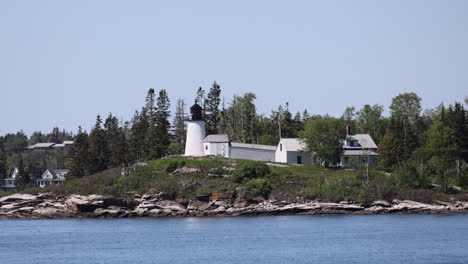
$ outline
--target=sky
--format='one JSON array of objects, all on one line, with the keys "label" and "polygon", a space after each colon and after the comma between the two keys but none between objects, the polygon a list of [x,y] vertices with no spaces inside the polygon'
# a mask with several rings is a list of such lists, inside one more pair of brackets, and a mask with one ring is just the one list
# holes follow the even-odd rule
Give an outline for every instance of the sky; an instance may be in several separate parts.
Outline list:
[{"label": "sky", "polygon": [[441,103],[449,104],[462,101],[468,94],[468,1],[395,0],[381,1],[334,1],[276,1],[272,0],[244,1],[176,1],[14,1],[0,0],[0,135],[22,130],[29,135],[35,131],[50,132],[54,126],[74,131],[80,126],[89,131],[98,114],[106,117],[109,113],[129,121],[135,111],[142,108],[148,88],[167,89],[173,107],[179,97],[191,104],[198,87],[203,86],[207,91],[215,79],[221,85],[222,95],[228,103],[234,95],[252,92],[258,97],[255,102],[259,113],[268,114],[279,105],[288,102],[291,111],[302,111],[306,108],[310,114],[326,114],[340,116],[347,106],[361,107],[365,104],[382,104],[387,110],[393,96],[406,92],[416,92],[422,99],[423,109],[432,108]]}]

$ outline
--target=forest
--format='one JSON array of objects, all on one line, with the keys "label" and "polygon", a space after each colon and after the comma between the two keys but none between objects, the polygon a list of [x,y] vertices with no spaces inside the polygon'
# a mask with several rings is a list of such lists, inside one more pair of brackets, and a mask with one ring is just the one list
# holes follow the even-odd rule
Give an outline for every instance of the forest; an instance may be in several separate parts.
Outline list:
[{"label": "forest", "polygon": [[[237,95],[226,101],[222,95],[220,86],[216,81],[207,89],[199,87],[193,97],[203,108],[207,134],[224,133],[228,134],[230,139],[237,142],[276,145],[280,138],[303,138],[317,163],[328,167],[339,159],[342,151],[342,141],[345,137],[345,126],[350,125],[354,133],[368,133],[378,146],[379,166],[371,169],[391,173],[394,177],[396,185],[411,188],[428,188],[435,183],[446,191],[452,185],[463,187],[468,185],[468,113],[463,106],[468,104],[467,99],[448,105],[441,104],[431,109],[422,110],[420,97],[414,93],[402,93],[391,99],[388,116],[383,115],[385,109],[383,105],[348,106],[341,116],[315,115],[305,110],[300,112],[292,113],[288,102],[281,104],[269,114],[258,113],[255,105],[256,95],[252,93]],[[185,134],[184,122],[187,118],[187,112],[193,101],[189,103],[180,98],[175,101],[175,114],[170,113],[171,102],[165,88],[158,91],[151,88],[147,92],[142,108],[135,111],[132,119],[128,121],[120,120],[111,114],[106,117],[97,114],[95,123],[89,131],[80,126],[75,133],[54,127],[50,133],[35,132],[29,137],[22,131],[12,134],[0,135],[0,178],[8,178],[12,168],[18,167],[19,172],[18,188],[25,188],[47,168],[65,168],[70,170],[69,178],[80,178],[111,168],[149,161],[183,153]],[[43,151],[27,151],[27,146],[42,142],[60,143],[66,140],[74,140],[74,145],[70,149]]]}]

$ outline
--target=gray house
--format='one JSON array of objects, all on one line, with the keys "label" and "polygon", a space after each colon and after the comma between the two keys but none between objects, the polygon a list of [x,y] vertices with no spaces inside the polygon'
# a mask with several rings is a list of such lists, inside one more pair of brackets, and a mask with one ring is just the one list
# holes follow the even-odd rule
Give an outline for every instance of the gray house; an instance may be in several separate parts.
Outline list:
[{"label": "gray house", "polygon": [[339,166],[344,167],[359,167],[363,166],[367,164],[370,166],[377,166],[377,159],[379,155],[377,152],[377,146],[369,134],[348,134],[343,144],[343,154]]}]

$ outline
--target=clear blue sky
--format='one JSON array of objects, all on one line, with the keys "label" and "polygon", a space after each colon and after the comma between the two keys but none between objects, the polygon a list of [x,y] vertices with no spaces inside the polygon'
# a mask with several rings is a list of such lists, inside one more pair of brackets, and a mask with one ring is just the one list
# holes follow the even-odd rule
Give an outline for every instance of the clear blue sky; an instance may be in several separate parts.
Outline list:
[{"label": "clear blue sky", "polygon": [[149,88],[167,89],[173,104],[179,96],[191,104],[197,87],[202,86],[208,89],[213,80],[219,81],[227,101],[235,94],[254,92],[257,96],[256,104],[260,113],[268,113],[279,105],[289,101],[292,111],[307,109],[313,114],[341,115],[346,106],[353,105],[359,108],[365,103],[389,105],[392,97],[403,92],[415,92],[423,98],[423,108],[431,108],[442,102],[447,104],[463,100],[468,93],[468,1],[373,1],[271,1],[113,1],[5,1],[0,2],[0,134],[22,130],[29,134],[37,130],[48,132],[55,126],[75,131],[80,124],[89,131],[97,114],[106,115],[110,112],[127,120],[143,105],[146,92]]}]

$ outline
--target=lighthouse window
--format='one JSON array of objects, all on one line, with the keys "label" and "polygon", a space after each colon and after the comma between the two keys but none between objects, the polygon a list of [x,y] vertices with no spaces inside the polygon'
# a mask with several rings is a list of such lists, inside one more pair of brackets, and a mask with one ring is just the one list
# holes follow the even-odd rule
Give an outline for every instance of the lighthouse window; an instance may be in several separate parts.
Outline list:
[{"label": "lighthouse window", "polygon": [[208,150],[208,146],[206,144],[205,149],[206,150]]}]

